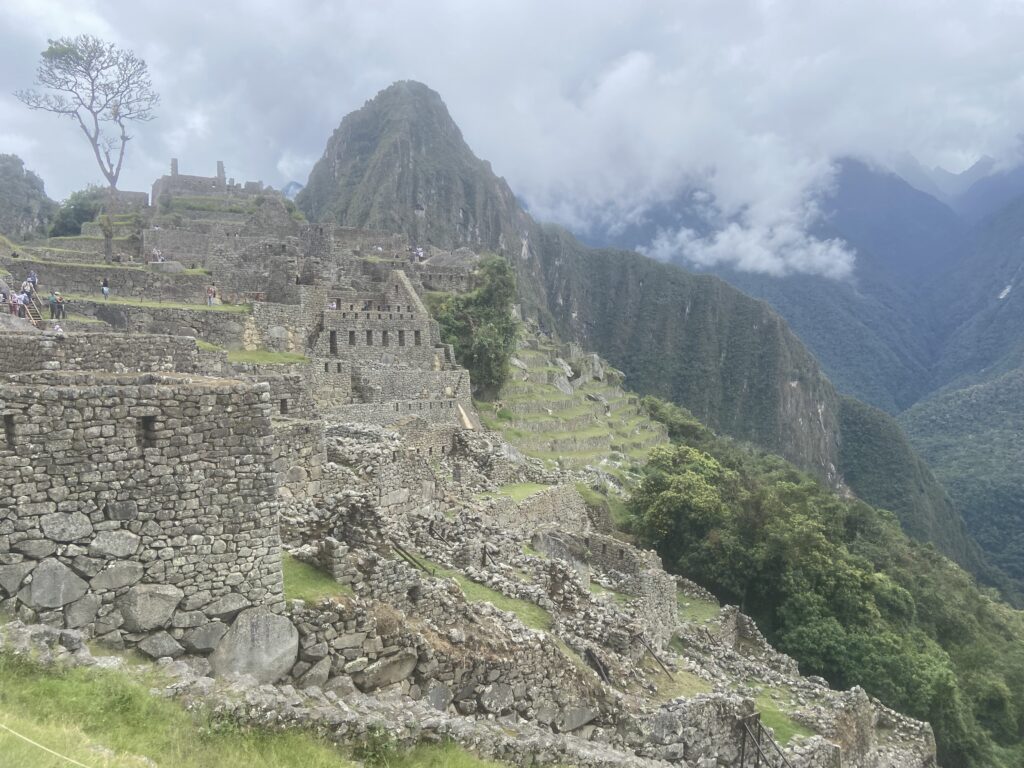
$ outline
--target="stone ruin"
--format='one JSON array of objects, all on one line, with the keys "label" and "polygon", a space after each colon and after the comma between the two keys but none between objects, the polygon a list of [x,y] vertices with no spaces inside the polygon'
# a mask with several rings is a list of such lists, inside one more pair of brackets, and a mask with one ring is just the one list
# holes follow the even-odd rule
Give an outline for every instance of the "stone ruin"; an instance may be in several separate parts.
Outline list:
[{"label": "stone ruin", "polygon": [[[423,262],[399,236],[296,222],[272,195],[224,179],[178,176],[175,165],[154,187],[154,196],[247,199],[253,208],[173,218],[152,210],[137,251],[118,264],[103,263],[103,249],[80,238],[74,260],[45,245],[30,255],[44,282],[88,280],[88,263],[119,276],[124,305],[83,300],[76,309],[93,320],[64,334],[0,332],[0,610],[16,618],[0,638],[83,653],[83,638],[136,649],[174,670],[174,695],[211,701],[242,719],[313,725],[328,715],[341,738],[380,726],[402,741],[451,736],[489,755],[521,764],[541,760],[580,765],[736,766],[756,710],[751,680],[792,692],[794,719],[817,734],[782,747],[791,766],[933,766],[935,750],[930,727],[892,712],[860,691],[833,692],[820,680],[801,678],[794,661],[772,649],[749,619],[728,606],[702,624],[680,615],[680,600],[715,601],[700,588],[666,573],[658,557],[613,534],[608,520],[585,503],[576,486],[600,486],[606,478],[589,468],[555,469],[523,456],[480,423],[468,372],[457,365],[421,299],[424,289],[465,290],[473,286],[472,255],[431,253]],[[320,568],[338,583],[338,596],[315,603],[284,599],[284,555]],[[207,307],[194,276],[142,266],[151,247],[216,281],[224,306]],[[225,351],[237,348],[299,353],[304,359],[292,363],[234,362]],[[602,370],[601,360],[571,345],[557,359],[567,372]],[[499,490],[512,482],[544,486],[518,502]],[[173,307],[140,301],[164,285],[174,288]],[[668,696],[684,681],[701,692]]]}]

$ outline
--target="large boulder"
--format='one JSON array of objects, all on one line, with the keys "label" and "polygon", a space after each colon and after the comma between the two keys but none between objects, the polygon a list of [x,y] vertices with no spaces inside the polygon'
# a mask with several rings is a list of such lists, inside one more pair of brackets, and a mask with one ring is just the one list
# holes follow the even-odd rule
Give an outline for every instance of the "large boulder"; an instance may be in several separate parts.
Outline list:
[{"label": "large boulder", "polygon": [[184,649],[181,645],[177,643],[171,635],[165,631],[160,631],[146,638],[140,642],[137,647],[142,652],[153,658],[169,657],[174,658],[184,653]]},{"label": "large boulder", "polygon": [[70,542],[92,534],[93,528],[89,518],[80,512],[55,512],[50,514],[43,515],[40,520],[40,525],[45,536],[49,539],[60,542]]},{"label": "large boulder", "polygon": [[218,676],[233,674],[250,674],[260,683],[273,683],[287,675],[297,660],[299,641],[298,631],[288,618],[273,613],[263,608],[250,608],[242,611],[220,641],[210,658],[213,671]]},{"label": "large boulder", "polygon": [[25,561],[12,564],[0,565],[0,589],[10,595],[16,594],[25,578],[36,566],[36,562],[32,561]]},{"label": "large boulder", "polygon": [[54,558],[42,561],[31,573],[31,582],[18,593],[19,600],[34,608],[57,608],[77,600],[86,593],[88,585],[69,568]]},{"label": "large boulder", "polygon": [[133,561],[116,561],[111,563],[90,580],[90,587],[95,591],[113,590],[132,585],[140,581],[144,573],[144,567],[141,563]]},{"label": "large boulder", "polygon": [[126,558],[135,554],[139,547],[141,539],[138,535],[126,530],[112,530],[99,532],[90,544],[89,554],[95,557]]},{"label": "large boulder", "polygon": [[395,654],[378,660],[361,671],[355,672],[352,676],[353,683],[363,692],[367,692],[399,682],[412,674],[417,662],[417,654],[410,650],[402,650]]},{"label": "large boulder", "polygon": [[184,596],[181,590],[170,585],[156,584],[142,584],[133,587],[117,602],[124,618],[124,628],[131,632],[144,632],[166,626],[178,604]]}]

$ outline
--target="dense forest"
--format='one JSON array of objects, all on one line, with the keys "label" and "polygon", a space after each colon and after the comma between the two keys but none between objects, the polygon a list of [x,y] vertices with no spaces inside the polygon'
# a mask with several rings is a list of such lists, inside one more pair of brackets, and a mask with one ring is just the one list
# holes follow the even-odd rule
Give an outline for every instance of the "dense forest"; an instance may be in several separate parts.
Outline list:
[{"label": "dense forest", "polygon": [[905,536],[893,514],[856,499],[843,499],[782,459],[711,433],[683,408],[646,397],[647,411],[667,426],[674,444],[655,450],[630,503],[630,530],[657,549],[668,567],[712,589],[720,599],[741,605],[777,647],[797,659],[803,673],[821,675],[838,687],[860,685],[888,705],[934,725],[941,765],[962,768],[1022,765],[1024,752],[1020,737],[1024,714],[1024,617],[977,586],[972,577],[930,546]]}]

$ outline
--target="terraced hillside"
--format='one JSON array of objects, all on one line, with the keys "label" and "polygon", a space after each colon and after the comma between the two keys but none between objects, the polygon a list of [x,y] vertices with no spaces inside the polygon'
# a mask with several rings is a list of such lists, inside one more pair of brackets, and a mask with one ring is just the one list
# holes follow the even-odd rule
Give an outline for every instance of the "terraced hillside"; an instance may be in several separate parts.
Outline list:
[{"label": "terraced hillside", "polygon": [[525,454],[571,469],[592,465],[618,475],[630,465],[644,462],[650,448],[668,440],[664,427],[644,414],[637,396],[621,389],[623,375],[595,355],[583,355],[575,345],[562,347],[531,334],[525,334],[512,361],[511,375],[496,402],[478,404],[485,425],[496,430]]}]

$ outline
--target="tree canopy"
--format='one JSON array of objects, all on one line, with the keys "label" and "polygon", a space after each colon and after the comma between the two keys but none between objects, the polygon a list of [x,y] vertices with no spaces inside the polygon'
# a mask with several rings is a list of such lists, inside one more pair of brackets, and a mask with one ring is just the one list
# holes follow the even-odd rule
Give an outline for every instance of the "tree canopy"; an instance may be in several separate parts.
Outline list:
[{"label": "tree canopy", "polygon": [[51,112],[74,120],[88,140],[98,164],[111,189],[115,189],[123,165],[127,143],[131,138],[127,131],[128,122],[149,121],[155,117],[153,110],[159,101],[159,95],[153,90],[146,63],[132,52],[85,34],[72,38],[66,37],[48,41],[49,47],[42,52],[35,83],[44,91],[30,89],[16,92],[16,96],[31,109]]},{"label": "tree canopy", "polygon": [[855,499],[841,498],[781,459],[714,435],[682,408],[645,397],[648,412],[666,425],[675,444],[652,450],[643,481],[630,498],[631,530],[657,549],[669,568],[711,588],[721,600],[740,604],[777,647],[798,660],[803,673],[821,675],[840,688],[860,685],[891,707],[934,725],[941,765],[968,768],[1020,766],[1024,744],[1024,616],[981,591],[969,575],[928,545],[909,540],[892,514]]},{"label": "tree canopy", "polygon": [[506,260],[493,255],[482,258],[476,272],[477,287],[468,293],[448,296],[433,310],[440,326],[442,340],[453,345],[456,360],[469,370],[474,387],[480,396],[489,397],[497,393],[507,377],[510,359],[515,346],[516,324],[511,313],[516,294],[515,274]]}]

